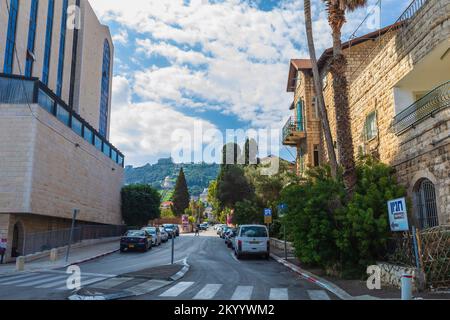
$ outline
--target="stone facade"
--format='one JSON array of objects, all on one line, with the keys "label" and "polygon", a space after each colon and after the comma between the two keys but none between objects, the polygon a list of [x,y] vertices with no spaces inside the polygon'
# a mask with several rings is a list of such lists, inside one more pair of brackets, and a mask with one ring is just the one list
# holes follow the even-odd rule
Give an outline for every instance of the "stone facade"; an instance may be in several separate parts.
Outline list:
[{"label": "stone facade", "polygon": [[[439,109],[432,117],[426,117],[401,132],[395,132],[392,126],[399,114],[406,109],[412,110],[416,101],[439,86],[450,80],[450,41],[450,0],[427,0],[412,18],[369,35],[363,36],[361,40],[344,44],[343,50],[348,62],[349,101],[350,105],[351,125],[355,157],[362,153],[373,155],[396,169],[398,179],[408,190],[408,195],[413,205],[411,218],[417,225],[418,205],[418,189],[421,181],[425,179],[431,182],[435,188],[437,213],[439,224],[450,224],[450,116],[448,96],[439,102],[444,108]],[[324,82],[324,96],[333,137],[336,141],[336,128],[333,97],[332,78],[329,70],[330,50],[326,51],[319,60],[319,65]],[[375,114],[374,126],[376,133],[368,138],[366,133],[368,116]],[[323,149],[325,157],[327,151]]]},{"label": "stone facade", "polygon": [[[70,226],[73,209],[80,209],[77,224],[122,225],[120,194],[123,183],[124,170],[120,162],[113,160],[83,138],[40,105],[31,103],[29,104],[9,104],[9,100],[0,101],[0,240],[7,239],[7,260],[12,257],[12,246],[19,250],[26,234],[66,228]],[[68,27],[65,35],[64,62],[61,101],[56,99],[57,103],[63,105],[67,112],[71,109],[84,120],[84,128],[99,131],[102,70],[105,41],[110,45],[110,55],[108,116],[111,112],[112,77],[114,49],[109,28],[101,24],[87,0],[81,0],[79,10],[80,24],[78,30]],[[7,77],[23,76],[26,62],[31,1],[19,1],[15,46],[17,53],[14,57],[12,75],[2,76],[2,90],[12,95],[22,94],[8,83]],[[55,1],[52,34],[48,89],[56,93],[61,33],[61,26],[68,22],[62,20],[63,1]],[[48,0],[40,0],[38,7],[32,77],[42,79],[44,60],[45,37],[47,28]],[[0,72],[3,72],[5,54],[6,32],[9,18],[6,5],[10,1],[0,1]],[[74,79],[73,104],[69,105],[71,79]],[[69,22],[77,15],[72,7],[68,13]],[[109,115],[105,139],[109,139]],[[77,0],[69,0],[69,6],[76,4]],[[54,100],[53,94],[45,93]],[[73,40],[78,33],[78,42]],[[73,50],[76,43],[76,56]]]}]

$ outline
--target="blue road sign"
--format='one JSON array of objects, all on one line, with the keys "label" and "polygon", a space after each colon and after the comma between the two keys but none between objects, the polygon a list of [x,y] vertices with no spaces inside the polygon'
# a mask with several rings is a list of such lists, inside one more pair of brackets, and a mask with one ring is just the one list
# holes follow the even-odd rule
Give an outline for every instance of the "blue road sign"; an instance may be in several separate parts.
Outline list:
[{"label": "blue road sign", "polygon": [[388,201],[388,207],[389,219],[391,231],[397,232],[400,231],[408,231],[409,229],[406,204],[405,198],[400,198],[394,200]]},{"label": "blue road sign", "polygon": [[264,216],[271,217],[272,215],[272,210],[267,208],[265,209],[264,210]]}]

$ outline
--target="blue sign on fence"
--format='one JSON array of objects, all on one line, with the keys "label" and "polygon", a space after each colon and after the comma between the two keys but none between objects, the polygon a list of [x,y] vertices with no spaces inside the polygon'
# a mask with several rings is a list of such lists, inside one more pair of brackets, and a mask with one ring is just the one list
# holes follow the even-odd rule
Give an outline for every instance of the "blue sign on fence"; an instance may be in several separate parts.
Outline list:
[{"label": "blue sign on fence", "polygon": [[389,219],[391,231],[397,232],[398,231],[408,231],[409,227],[407,213],[406,202],[405,198],[401,198],[389,201],[388,200],[388,205]]}]

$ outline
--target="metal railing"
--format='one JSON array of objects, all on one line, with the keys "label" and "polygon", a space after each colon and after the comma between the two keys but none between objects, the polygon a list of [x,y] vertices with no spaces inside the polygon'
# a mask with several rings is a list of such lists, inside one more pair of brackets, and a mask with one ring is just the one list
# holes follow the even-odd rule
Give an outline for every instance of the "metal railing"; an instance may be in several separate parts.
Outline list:
[{"label": "metal railing", "polygon": [[290,117],[284,126],[283,129],[282,134],[283,132],[283,141],[285,141],[289,136],[295,132],[304,132],[305,125],[304,120],[300,121],[297,121],[295,118],[291,117]]},{"label": "metal railing", "polygon": [[0,103],[7,104],[37,104],[44,109],[57,118],[74,132],[96,148],[112,160],[123,167],[124,165],[124,155],[108,141],[103,137],[85,120],[79,115],[62,100],[57,96],[37,78],[29,78],[13,75],[0,74]]},{"label": "metal railing", "polygon": [[434,89],[417,101],[394,117],[392,128],[394,132],[398,135],[429,117],[432,117],[434,114],[443,109],[450,106],[450,80]]},{"label": "metal railing", "polygon": [[[22,248],[18,248],[19,252],[16,254],[25,255],[32,254],[49,250],[56,248],[67,246],[69,241],[71,228],[66,229],[62,229],[36,233],[26,234],[24,236],[23,244]],[[114,237],[118,237],[124,234],[127,230],[127,226],[105,225],[107,226],[101,225],[100,226],[94,225],[85,225],[74,228],[74,231],[72,244],[78,243],[85,240],[91,240]]]}]

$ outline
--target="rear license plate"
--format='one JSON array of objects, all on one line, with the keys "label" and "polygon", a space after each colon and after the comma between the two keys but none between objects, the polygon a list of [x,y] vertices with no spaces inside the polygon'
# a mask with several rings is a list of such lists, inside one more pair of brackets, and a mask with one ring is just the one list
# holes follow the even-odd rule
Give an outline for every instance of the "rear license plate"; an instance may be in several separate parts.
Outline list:
[{"label": "rear license plate", "polygon": [[253,244],[260,244],[260,242],[258,241],[251,241],[248,243]]},{"label": "rear license plate", "polygon": [[129,248],[134,248],[134,245],[130,245],[132,244],[128,245]]}]

